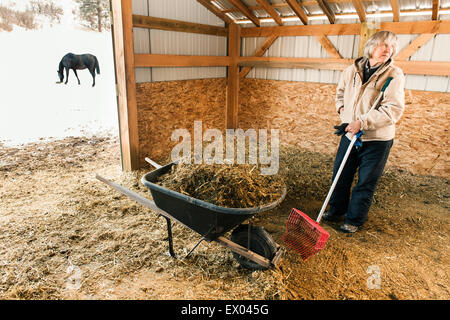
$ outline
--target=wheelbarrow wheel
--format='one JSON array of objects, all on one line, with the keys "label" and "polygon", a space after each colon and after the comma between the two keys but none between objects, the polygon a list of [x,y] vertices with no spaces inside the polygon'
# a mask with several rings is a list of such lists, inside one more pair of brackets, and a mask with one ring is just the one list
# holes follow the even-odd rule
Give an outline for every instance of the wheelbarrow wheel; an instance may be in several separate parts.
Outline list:
[{"label": "wheelbarrow wheel", "polygon": [[[230,240],[270,260],[272,260],[276,252],[276,244],[272,238],[263,228],[256,226],[250,225],[250,234],[249,231],[249,224],[242,224],[233,230]],[[233,251],[233,256],[239,263],[242,267],[252,270],[263,270],[267,268],[238,254]],[[249,242],[249,234],[250,236],[250,248],[248,248]]]}]

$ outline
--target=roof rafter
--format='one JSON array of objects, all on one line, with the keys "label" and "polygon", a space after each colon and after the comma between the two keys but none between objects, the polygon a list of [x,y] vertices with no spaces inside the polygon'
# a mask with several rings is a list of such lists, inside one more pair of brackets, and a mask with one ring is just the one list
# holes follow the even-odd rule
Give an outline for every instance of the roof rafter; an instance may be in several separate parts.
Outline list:
[{"label": "roof rafter", "polygon": [[232,5],[239,9],[239,11],[243,14],[249,19],[257,26],[260,27],[260,22],[259,20],[249,9],[241,0],[228,0]]},{"label": "roof rafter", "polygon": [[439,10],[440,4],[440,0],[433,0],[432,3],[432,20],[438,20]]},{"label": "roof rafter", "polygon": [[363,6],[362,0],[352,0],[352,2],[357,13],[361,22],[366,22],[366,15],[364,5]]},{"label": "roof rafter", "polygon": [[300,6],[296,0],[286,0],[286,1],[290,7],[294,12],[300,19],[303,23],[305,25],[309,24],[308,23],[308,18],[302,7]]},{"label": "roof rafter", "polygon": [[282,19],[281,18],[279,14],[272,6],[272,5],[267,2],[267,0],[256,0],[264,9],[275,21],[279,26],[283,25]]},{"label": "roof rafter", "polygon": [[[317,5],[318,1],[319,0],[305,0],[301,1],[301,6],[313,6]],[[277,8],[289,8],[289,7],[288,3],[274,3],[270,5],[272,6],[270,7]],[[350,0],[327,0],[328,3],[349,3],[352,1]],[[260,5],[256,5],[247,7],[251,10],[260,10],[265,9]],[[230,8],[232,9],[228,9],[220,10],[225,13],[237,12],[238,10],[234,8]],[[379,2],[384,1],[386,0],[371,0],[371,2]],[[215,1],[213,0],[208,0],[211,1]]]},{"label": "roof rafter", "polygon": [[390,0],[392,10],[393,14],[393,21],[398,23],[400,14],[400,9],[399,5],[398,0]]},{"label": "roof rafter", "polygon": [[317,0],[317,2],[324,13],[327,17],[331,25],[335,23],[335,15],[333,11],[330,7],[327,0]]}]

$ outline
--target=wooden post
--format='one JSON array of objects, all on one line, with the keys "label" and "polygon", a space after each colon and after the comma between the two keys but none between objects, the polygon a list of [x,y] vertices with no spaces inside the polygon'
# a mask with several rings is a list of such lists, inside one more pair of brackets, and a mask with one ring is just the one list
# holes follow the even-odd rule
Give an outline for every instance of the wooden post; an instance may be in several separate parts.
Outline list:
[{"label": "wooden post", "polygon": [[360,38],[358,56],[360,57],[363,55],[364,47],[368,39],[374,34],[378,31],[374,23],[361,22],[361,27]]},{"label": "wooden post", "polygon": [[134,50],[133,35],[132,8],[131,1],[125,0],[111,0],[111,4],[113,25],[113,34],[114,54],[116,78],[116,84],[119,122],[122,170],[129,171],[139,169],[139,149],[138,128],[137,113],[136,92],[134,64]]},{"label": "wooden post", "polygon": [[229,25],[228,46],[228,55],[231,60],[231,65],[228,67],[227,74],[226,107],[226,129],[237,129],[238,125],[239,89],[239,70],[238,61],[240,57],[240,28],[237,24],[233,23]]}]

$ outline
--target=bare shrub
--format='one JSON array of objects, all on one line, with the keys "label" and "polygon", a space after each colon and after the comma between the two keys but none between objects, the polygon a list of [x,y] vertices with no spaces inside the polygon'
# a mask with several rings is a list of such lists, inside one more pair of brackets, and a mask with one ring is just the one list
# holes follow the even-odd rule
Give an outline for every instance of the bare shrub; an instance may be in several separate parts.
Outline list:
[{"label": "bare shrub", "polygon": [[19,11],[10,9],[4,6],[0,6],[0,30],[4,30],[9,32],[13,30],[13,25],[17,25],[23,27],[27,29],[35,29],[36,27],[34,13],[28,10],[26,11]]},{"label": "bare shrub", "polygon": [[33,12],[29,11],[19,12],[21,11],[16,11],[15,14],[16,20],[16,24],[27,29],[35,29],[36,27],[34,20],[35,17]]},{"label": "bare shrub", "polygon": [[1,22],[0,23],[0,31],[5,30],[3,31],[11,32],[13,29],[12,25]]},{"label": "bare shrub", "polygon": [[32,0],[31,2],[30,0],[31,9],[35,14],[42,15],[47,17],[50,18],[51,22],[56,22],[60,23],[61,17],[64,13],[62,7],[56,5],[53,0]]},{"label": "bare shrub", "polygon": [[13,11],[10,9],[6,7],[2,6],[0,6],[0,30],[2,29],[9,32],[10,31],[12,31],[12,26],[13,22],[12,21],[13,15]]}]

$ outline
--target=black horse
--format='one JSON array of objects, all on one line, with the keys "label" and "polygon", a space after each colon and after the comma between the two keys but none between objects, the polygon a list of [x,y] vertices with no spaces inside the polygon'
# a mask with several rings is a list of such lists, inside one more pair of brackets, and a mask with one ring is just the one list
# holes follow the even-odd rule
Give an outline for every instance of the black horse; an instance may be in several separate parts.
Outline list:
[{"label": "black horse", "polygon": [[94,55],[90,54],[84,54],[78,55],[71,53],[67,53],[61,60],[59,64],[58,75],[59,75],[60,83],[62,83],[64,79],[64,75],[63,70],[66,69],[66,78],[65,85],[68,81],[69,71],[71,68],[74,72],[78,80],[78,84],[81,84],[77,74],[76,69],[88,69],[91,74],[93,78],[93,82],[92,86],[95,86],[95,69],[98,75],[100,73],[99,64],[97,59]]}]

